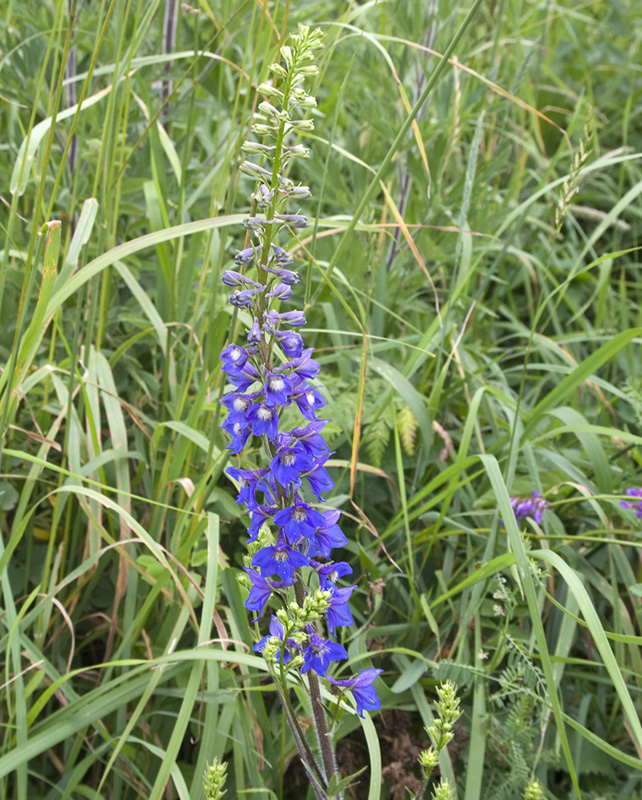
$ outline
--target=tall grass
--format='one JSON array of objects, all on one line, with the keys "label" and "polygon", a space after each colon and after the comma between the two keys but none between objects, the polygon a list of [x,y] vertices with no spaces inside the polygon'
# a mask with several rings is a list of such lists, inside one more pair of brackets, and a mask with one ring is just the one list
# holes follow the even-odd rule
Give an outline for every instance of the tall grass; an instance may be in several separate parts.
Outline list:
[{"label": "tall grass", "polygon": [[[642,79],[636,57],[642,9],[624,0],[538,4],[511,0],[482,4],[458,43],[454,38],[473,3],[202,1],[192,9],[154,0],[6,2],[0,25],[0,278],[2,475],[0,479],[1,699],[0,797],[15,800],[202,798],[203,768],[214,758],[227,761],[229,797],[311,797],[261,659],[252,653],[241,571],[246,522],[224,469],[228,461],[218,401],[224,383],[217,355],[239,326],[220,290],[219,276],[235,252],[249,184],[239,173],[240,145],[248,136],[256,91],[282,39],[300,20],[328,31],[315,93],[319,101],[311,158],[296,167],[319,199],[313,232],[289,243],[304,264],[305,310],[323,372],[332,449],[333,503],[344,510],[350,542],[345,556],[362,577],[353,597],[357,624],[343,639],[353,667],[367,659],[385,670],[379,690],[384,710],[369,721],[344,712],[338,732],[344,775],[365,767],[355,797],[399,798],[418,787],[417,759],[439,680],[456,680],[465,712],[439,765],[464,800],[519,798],[535,775],[550,798],[642,798],[640,521],[619,503],[642,469],[641,294],[638,280],[642,141]],[[508,497],[543,493],[551,504],[542,524],[516,525]],[[162,35],[175,13],[174,46]],[[312,715],[300,694],[300,717]]]}]

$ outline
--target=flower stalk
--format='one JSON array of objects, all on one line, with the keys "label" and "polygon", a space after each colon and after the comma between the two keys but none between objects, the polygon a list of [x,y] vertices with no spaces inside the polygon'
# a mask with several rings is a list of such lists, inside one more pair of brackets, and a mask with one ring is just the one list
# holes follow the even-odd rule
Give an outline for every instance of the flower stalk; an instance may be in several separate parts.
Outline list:
[{"label": "flower stalk", "polygon": [[[256,180],[252,197],[259,212],[243,222],[249,233],[246,246],[235,255],[236,270],[227,270],[221,280],[233,289],[229,303],[248,314],[247,342],[227,344],[220,356],[231,389],[220,400],[228,412],[222,428],[232,437],[227,449],[239,456],[249,444],[259,445],[264,467],[229,466],[227,473],[239,487],[238,503],[245,506],[250,517],[246,570],[251,591],[245,604],[259,619],[272,599],[280,606],[270,619],[269,632],[253,648],[264,656],[277,687],[298,751],[310,774],[317,795],[338,775],[332,741],[322,700],[320,677],[352,692],[359,714],[381,707],[372,683],[382,670],[363,670],[355,679],[336,681],[327,674],[332,663],[348,658],[345,648],[336,640],[337,628],[353,624],[349,601],[356,586],[340,587],[338,581],[353,571],[347,562],[334,562],[332,552],[348,543],[339,523],[341,511],[325,506],[324,494],[335,486],[325,466],[331,454],[321,432],[328,422],[318,417],[326,402],[316,382],[320,367],[298,331],[306,322],[302,310],[280,310],[299,280],[293,258],[279,242],[282,233],[308,226],[306,217],[290,208],[311,195],[309,188],[296,183],[286,174],[293,160],[308,156],[307,148],[290,140],[301,131],[313,129],[313,122],[304,116],[317,102],[304,89],[305,80],[319,71],[313,63],[316,51],[322,47],[322,33],[301,25],[281,52],[281,61],[270,66],[276,84],[261,84],[258,91],[266,98],[259,105],[252,133],[263,141],[244,142],[242,172]],[[317,760],[300,728],[289,697],[287,679],[303,682],[305,673],[321,758]]]}]

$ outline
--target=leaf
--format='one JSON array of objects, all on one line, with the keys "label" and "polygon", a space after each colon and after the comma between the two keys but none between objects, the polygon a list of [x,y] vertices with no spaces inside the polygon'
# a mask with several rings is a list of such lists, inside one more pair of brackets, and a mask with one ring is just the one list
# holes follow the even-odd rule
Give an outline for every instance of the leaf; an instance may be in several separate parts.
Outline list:
[{"label": "leaf", "polygon": [[339,795],[351,786],[355,782],[355,778],[362,774],[368,767],[364,767],[352,774],[341,780],[337,774],[332,775],[326,791],[328,800],[331,800]]},{"label": "leaf", "polygon": [[[36,124],[21,144],[11,177],[10,184],[10,192],[19,196],[23,195],[28,183],[31,166],[34,160],[35,154],[43,138],[51,126],[53,118],[49,117]],[[85,99],[80,106],[80,110],[84,110],[89,107],[94,105],[107,96],[114,86],[110,85],[97,93]],[[75,114],[79,106],[77,104],[58,113],[56,117],[56,123]]]}]

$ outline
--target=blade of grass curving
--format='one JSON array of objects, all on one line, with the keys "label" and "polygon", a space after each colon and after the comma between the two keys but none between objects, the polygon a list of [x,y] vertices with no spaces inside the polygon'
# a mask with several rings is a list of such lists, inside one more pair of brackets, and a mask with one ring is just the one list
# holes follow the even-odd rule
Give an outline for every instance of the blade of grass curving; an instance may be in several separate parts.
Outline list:
[{"label": "blade of grass curving", "polygon": [[557,731],[572,784],[576,795],[581,800],[581,794],[564,725],[563,716],[555,680],[555,676],[539,609],[529,556],[524,547],[510,502],[509,494],[504,483],[498,463],[492,455],[483,454],[478,456],[488,475],[507,534],[511,549],[514,554],[522,589],[528,605],[531,622],[548,689],[549,699],[556,724]]},{"label": "blade of grass curving", "polygon": [[587,624],[596,646],[612,681],[629,724],[631,733],[638,750],[642,750],[642,727],[640,719],[612,650],[609,644],[603,625],[587,591],[576,572],[557,553],[547,550],[532,551],[532,556],[552,565],[562,577],[573,594],[581,612]]},{"label": "blade of grass curving", "polygon": [[642,328],[635,328],[620,332],[581,363],[565,378],[560,382],[529,412],[525,416],[522,440],[527,439],[545,414],[554,408],[564,404],[568,397],[600,367],[614,356],[627,344],[642,334]]}]

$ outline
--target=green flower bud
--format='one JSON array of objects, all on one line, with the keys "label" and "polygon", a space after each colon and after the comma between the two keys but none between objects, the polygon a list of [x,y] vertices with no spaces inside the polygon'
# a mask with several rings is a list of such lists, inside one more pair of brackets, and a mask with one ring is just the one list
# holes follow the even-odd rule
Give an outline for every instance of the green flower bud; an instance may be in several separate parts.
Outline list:
[{"label": "green flower bud", "polygon": [[454,793],[453,788],[447,779],[442,778],[439,785],[433,790],[433,800],[454,800]]},{"label": "green flower bud", "polygon": [[545,796],[543,788],[538,779],[533,778],[529,783],[523,795],[524,800],[545,800]]},{"label": "green flower bud", "polygon": [[220,800],[225,793],[224,787],[226,776],[227,762],[219,762],[216,758],[211,765],[207,765],[204,773],[203,780],[204,790],[207,800]]},{"label": "green flower bud", "polygon": [[439,762],[439,755],[435,748],[433,747],[421,752],[418,759],[419,763],[425,771],[425,778],[429,777],[432,772]]},{"label": "green flower bud", "polygon": [[282,102],[284,98],[284,93],[275,87],[268,83],[263,83],[259,85],[258,90],[259,93],[269,97],[276,97]]}]

